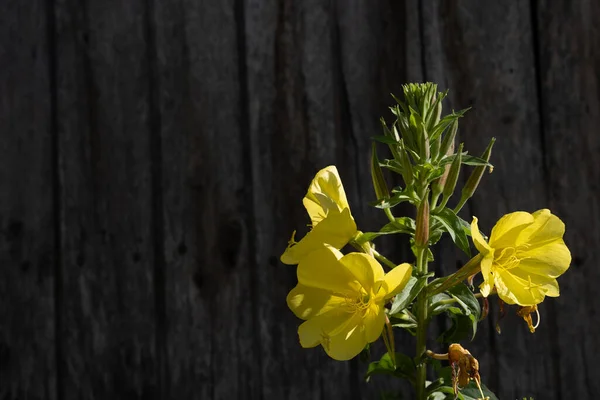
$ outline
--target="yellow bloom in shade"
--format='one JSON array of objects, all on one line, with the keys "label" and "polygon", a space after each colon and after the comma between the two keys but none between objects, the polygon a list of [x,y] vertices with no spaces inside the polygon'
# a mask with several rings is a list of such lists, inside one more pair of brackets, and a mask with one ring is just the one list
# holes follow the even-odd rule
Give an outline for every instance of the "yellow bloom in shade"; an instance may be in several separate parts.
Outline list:
[{"label": "yellow bloom in shade", "polygon": [[307,194],[302,201],[311,219],[312,229],[304,238],[297,243],[292,239],[289,246],[281,257],[282,263],[293,265],[299,263],[303,257],[326,244],[341,250],[357,233],[356,224],[351,214],[341,179],[335,166],[328,166],[317,173],[310,185]]},{"label": "yellow bloom in shade", "polygon": [[371,256],[363,253],[351,253],[343,256],[341,252],[331,246],[326,245],[312,252],[300,261],[297,269],[298,285],[287,295],[287,304],[297,317],[306,321],[299,326],[298,332],[301,346],[305,348],[311,348],[321,344],[329,356],[337,360],[348,360],[359,354],[367,343],[375,342],[381,334],[385,323],[384,303],[402,290],[411,276],[412,268],[409,264],[401,264],[385,274],[381,265]]},{"label": "yellow bloom in shade", "polygon": [[474,244],[483,257],[481,261],[481,270],[484,281],[479,288],[483,296],[487,297],[495,286],[499,298],[509,304],[518,304],[522,306],[532,306],[542,302],[546,296],[555,297],[559,296],[559,288],[556,279],[568,269],[571,261],[571,254],[563,240],[565,228],[564,223],[547,209],[541,209],[532,214],[520,211],[505,215],[494,226],[488,244],[479,232],[475,216],[471,225],[471,231]]}]

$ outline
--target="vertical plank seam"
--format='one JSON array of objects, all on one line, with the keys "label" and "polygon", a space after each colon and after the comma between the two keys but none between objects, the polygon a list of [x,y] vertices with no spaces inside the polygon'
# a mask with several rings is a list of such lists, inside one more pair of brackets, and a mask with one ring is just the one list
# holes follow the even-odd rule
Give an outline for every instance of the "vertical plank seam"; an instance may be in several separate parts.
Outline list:
[{"label": "vertical plank seam", "polygon": [[61,224],[63,216],[61,210],[61,185],[60,162],[59,129],[58,123],[57,62],[56,5],[54,0],[46,0],[46,17],[48,60],[48,70],[50,102],[50,122],[52,183],[53,191],[52,195],[54,247],[54,279],[53,283],[54,331],[54,344],[56,399],[64,399],[63,370],[64,372],[62,337],[63,325],[62,316],[60,310],[63,302],[62,261],[62,233]]},{"label": "vertical plank seam", "polygon": [[[544,122],[545,106],[543,95],[543,85],[541,71],[541,50],[540,45],[538,16],[539,10],[537,0],[530,0],[530,15],[532,34],[534,65],[534,69],[539,128],[540,146],[542,157],[542,163],[543,185],[546,199],[549,203],[551,199],[550,167],[547,152],[547,146],[545,134],[546,127]],[[551,340],[551,358],[553,361],[552,370],[556,387],[557,399],[562,399],[562,387],[560,365],[560,350],[558,344],[559,340],[558,325],[556,315],[557,311],[553,301],[548,306],[551,316],[549,319],[551,326],[549,336]]]},{"label": "vertical plank seam", "polygon": [[153,281],[155,316],[155,350],[156,354],[159,397],[163,399],[168,399],[169,386],[166,351],[166,293],[165,270],[164,229],[163,206],[164,208],[162,173],[163,163],[161,129],[161,112],[159,103],[160,89],[160,83],[157,68],[158,59],[157,50],[155,7],[153,0],[144,0],[144,22],[146,45],[146,59],[148,71],[148,107],[149,115],[148,119],[149,131],[151,190],[151,226],[153,242]]},{"label": "vertical plank seam", "polygon": [[[259,288],[257,250],[258,246],[258,231],[254,193],[256,180],[255,176],[256,172],[253,163],[254,146],[251,135],[244,133],[249,131],[250,120],[249,87],[248,77],[245,8],[244,0],[234,0],[234,19],[238,61],[239,93],[239,109],[240,113],[239,130],[244,151],[243,155],[245,185],[245,199],[249,203],[245,217],[247,229],[246,233],[248,238],[248,251],[251,256],[250,285],[251,313],[252,317],[254,353],[256,368],[258,373],[256,398],[263,398],[263,363],[261,350],[262,346],[261,338],[259,306]],[[249,398],[254,398],[254,393],[248,393]]]}]

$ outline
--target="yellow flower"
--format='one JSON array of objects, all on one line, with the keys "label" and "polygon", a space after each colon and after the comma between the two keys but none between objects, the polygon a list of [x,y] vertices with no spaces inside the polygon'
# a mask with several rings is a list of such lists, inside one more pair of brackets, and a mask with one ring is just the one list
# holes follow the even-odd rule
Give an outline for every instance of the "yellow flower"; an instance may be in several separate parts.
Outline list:
[{"label": "yellow flower", "polygon": [[571,261],[571,254],[563,240],[565,228],[564,223],[547,209],[541,209],[532,214],[525,212],[515,212],[504,216],[494,225],[488,245],[479,231],[475,216],[471,225],[473,242],[483,257],[481,261],[481,270],[484,281],[479,288],[483,296],[487,298],[494,286],[501,300],[509,304],[518,304],[524,306],[532,306],[542,302],[546,296],[555,297],[559,296],[559,288],[556,279],[568,269]]},{"label": "yellow flower", "polygon": [[326,244],[341,250],[357,233],[357,228],[351,213],[340,177],[335,166],[328,166],[317,173],[310,185],[307,194],[302,201],[311,219],[312,229],[304,238],[297,243],[292,239],[288,247],[281,257],[282,263],[291,265],[298,264],[303,257]]},{"label": "yellow flower", "polygon": [[311,348],[321,344],[329,356],[337,360],[348,360],[359,354],[367,343],[375,342],[381,334],[385,323],[384,303],[403,289],[411,275],[412,267],[408,264],[401,264],[385,274],[381,265],[371,256],[363,253],[351,253],[344,256],[337,249],[326,245],[303,258],[297,268],[298,284],[287,296],[287,304],[297,317],[306,321],[299,326],[298,332],[301,346],[305,348]]}]

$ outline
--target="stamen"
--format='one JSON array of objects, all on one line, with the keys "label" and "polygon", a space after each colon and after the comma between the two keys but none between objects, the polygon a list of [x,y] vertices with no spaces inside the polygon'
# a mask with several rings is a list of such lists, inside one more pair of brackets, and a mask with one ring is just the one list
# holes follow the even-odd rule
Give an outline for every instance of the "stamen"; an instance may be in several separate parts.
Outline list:
[{"label": "stamen", "polygon": [[541,319],[541,317],[538,309],[536,306],[535,311],[535,312],[537,316],[537,322],[533,328],[533,329],[537,329],[538,325],[539,326]]},{"label": "stamen", "polygon": [[288,249],[297,243],[295,239],[296,230],[294,230],[290,239],[288,242],[288,246],[287,247]]}]

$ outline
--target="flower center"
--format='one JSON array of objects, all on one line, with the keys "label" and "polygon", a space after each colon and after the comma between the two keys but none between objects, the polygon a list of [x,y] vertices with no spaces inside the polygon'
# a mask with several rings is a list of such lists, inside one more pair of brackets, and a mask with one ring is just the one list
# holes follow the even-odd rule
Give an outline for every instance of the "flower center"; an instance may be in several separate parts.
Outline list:
[{"label": "flower center", "polygon": [[362,288],[361,288],[360,292],[356,292],[345,296],[344,295],[348,312],[353,313],[361,312],[367,310],[370,306],[373,300],[373,296]]},{"label": "flower center", "polygon": [[513,247],[508,247],[501,250],[500,255],[495,260],[494,266],[499,270],[503,271],[512,269],[518,266],[521,260],[517,256],[517,250]]}]

